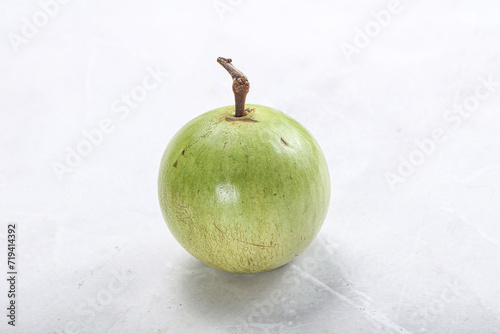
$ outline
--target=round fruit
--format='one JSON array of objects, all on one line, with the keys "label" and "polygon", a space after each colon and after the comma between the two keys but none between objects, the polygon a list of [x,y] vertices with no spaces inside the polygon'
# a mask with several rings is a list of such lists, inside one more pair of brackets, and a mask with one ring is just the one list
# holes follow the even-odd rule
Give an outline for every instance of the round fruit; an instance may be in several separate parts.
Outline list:
[{"label": "round fruit", "polygon": [[[307,130],[296,121],[279,111],[265,106],[245,104],[238,100],[238,88],[233,84],[238,112],[231,106],[215,109],[200,115],[185,125],[171,140],[164,153],[161,163],[159,177],[159,199],[163,215],[172,234],[187,251],[201,261],[217,269],[238,273],[252,273],[270,270],[286,264],[305,249],[317,234],[327,213],[330,195],[330,183],[327,164],[318,144]],[[219,62],[232,67],[230,59],[219,58]],[[232,74],[237,86],[241,77],[238,70],[237,78]],[[248,86],[248,82],[244,76],[243,84]]]}]

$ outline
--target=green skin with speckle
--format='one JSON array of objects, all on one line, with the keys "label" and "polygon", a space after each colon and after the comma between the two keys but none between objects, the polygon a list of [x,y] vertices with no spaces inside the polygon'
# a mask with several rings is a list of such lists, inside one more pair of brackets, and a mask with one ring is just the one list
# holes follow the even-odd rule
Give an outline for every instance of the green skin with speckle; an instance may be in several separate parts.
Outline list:
[{"label": "green skin with speckle", "polygon": [[171,140],[165,151],[161,162],[158,185],[161,210],[171,232],[181,245],[197,259],[214,268],[233,273],[253,273],[271,270],[289,262],[306,248],[318,233],[327,213],[330,196],[330,182],[327,164],[319,145],[308,131],[294,119],[277,110],[265,106],[246,104],[246,110],[251,110],[246,116],[234,118],[234,106],[215,109],[200,115],[185,125]]}]

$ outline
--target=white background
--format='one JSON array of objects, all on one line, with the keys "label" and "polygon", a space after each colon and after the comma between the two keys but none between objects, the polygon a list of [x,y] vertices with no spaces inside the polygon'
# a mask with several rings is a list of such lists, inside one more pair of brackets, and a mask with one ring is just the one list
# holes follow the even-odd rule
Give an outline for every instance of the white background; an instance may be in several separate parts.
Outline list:
[{"label": "white background", "polygon": [[[500,115],[500,5],[494,1],[402,1],[393,6],[387,1],[220,1],[218,10],[211,1],[61,1],[43,9],[38,1],[3,0],[0,5],[0,297],[0,333],[344,333],[500,333]],[[228,274],[203,265],[181,248],[168,231],[159,210],[156,184],[160,158],[169,140],[182,125],[203,112],[232,103],[231,78],[215,61],[218,56],[229,57],[250,78],[251,90],[246,101],[280,109],[295,118],[313,133],[327,157],[332,181],[330,212],[318,237],[302,255],[285,267],[266,273],[251,275]],[[7,326],[6,233],[9,222],[17,223],[17,327]],[[84,134],[105,123],[108,131],[90,147]],[[78,149],[86,155],[67,162],[69,151]],[[121,99],[133,93],[138,98],[127,106]],[[159,71],[156,84],[148,76],[151,71]],[[145,79],[151,90],[140,88]]]}]

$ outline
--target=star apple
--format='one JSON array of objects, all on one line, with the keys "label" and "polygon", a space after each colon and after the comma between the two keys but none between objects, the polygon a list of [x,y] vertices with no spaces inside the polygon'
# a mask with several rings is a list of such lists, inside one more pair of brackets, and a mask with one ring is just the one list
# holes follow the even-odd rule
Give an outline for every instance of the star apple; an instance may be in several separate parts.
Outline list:
[{"label": "star apple", "polygon": [[288,263],[308,246],[317,234],[325,218],[328,209],[330,194],[330,182],[327,164],[319,145],[308,131],[294,119],[275,109],[259,105],[245,104],[245,99],[249,86],[247,78],[233,66],[230,59],[218,58],[218,62],[232,75],[236,105],[211,110],[190,121],[175,134],[166,148],[161,162],[158,185],[161,210],[171,232],[181,245],[197,259],[212,267],[225,271],[237,273],[252,273],[270,270]]}]

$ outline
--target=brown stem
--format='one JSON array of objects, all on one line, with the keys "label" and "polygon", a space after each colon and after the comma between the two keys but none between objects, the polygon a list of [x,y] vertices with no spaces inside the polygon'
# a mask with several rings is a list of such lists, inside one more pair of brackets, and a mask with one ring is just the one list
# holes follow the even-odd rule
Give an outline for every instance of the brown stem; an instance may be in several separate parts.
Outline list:
[{"label": "brown stem", "polygon": [[235,117],[241,117],[245,115],[245,102],[246,96],[249,91],[250,85],[248,80],[246,76],[240,71],[235,68],[232,63],[231,59],[227,58],[217,57],[217,62],[225,68],[231,76],[233,80],[232,88],[234,93],[235,99]]}]

